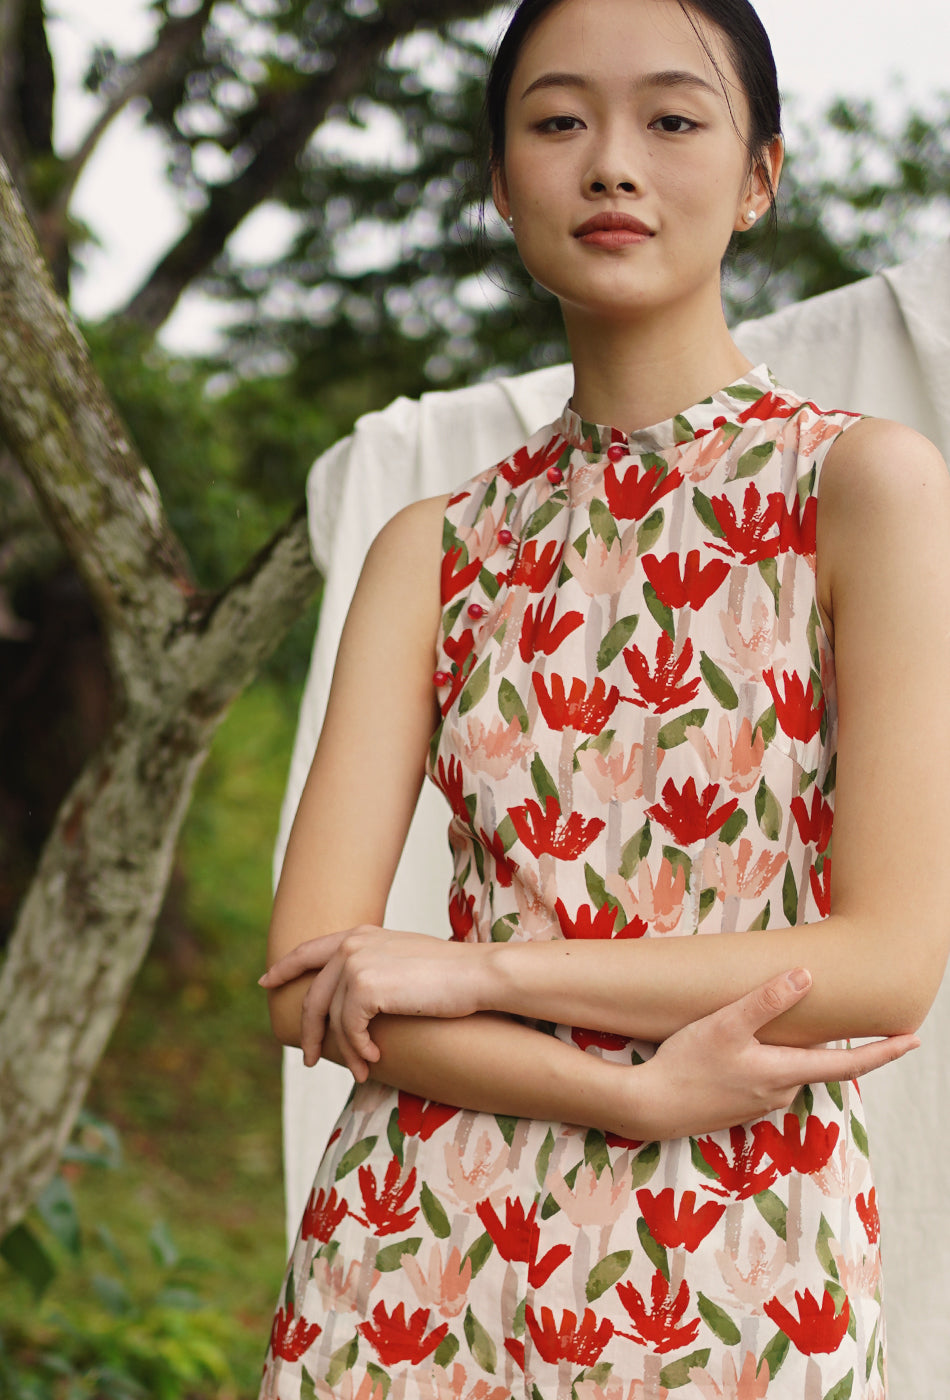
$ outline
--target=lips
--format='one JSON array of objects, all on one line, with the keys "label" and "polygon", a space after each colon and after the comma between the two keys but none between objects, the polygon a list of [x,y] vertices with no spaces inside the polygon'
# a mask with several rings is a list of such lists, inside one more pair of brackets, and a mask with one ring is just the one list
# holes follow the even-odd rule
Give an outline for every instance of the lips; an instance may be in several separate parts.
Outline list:
[{"label": "lips", "polygon": [[627,233],[647,237],[652,237],[654,231],[642,222],[631,215],[615,211],[604,211],[590,219],[575,230],[574,237],[579,238],[598,233]]}]

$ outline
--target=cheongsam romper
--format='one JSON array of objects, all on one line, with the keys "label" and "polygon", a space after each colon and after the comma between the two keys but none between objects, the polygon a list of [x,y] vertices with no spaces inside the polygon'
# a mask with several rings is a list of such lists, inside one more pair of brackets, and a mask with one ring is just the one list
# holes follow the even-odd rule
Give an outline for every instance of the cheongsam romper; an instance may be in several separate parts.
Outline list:
[{"label": "cheongsam romper", "polygon": [[[830,912],[836,745],[835,660],[816,605],[816,502],[825,455],[855,415],[824,412],[776,384],[764,366],[675,418],[631,435],[582,421],[571,408],[509,458],[463,486],[447,504],[437,676],[443,718],[430,746],[429,775],[448,800],[454,872],[448,911],[455,940],[702,937],[818,921]],[[459,1110],[370,1083],[354,1089],[317,1172],[274,1322],[260,1395],[289,1400],[661,1400],[884,1400],[885,1374],[878,1215],[860,1099],[853,1083],[806,1086],[788,1112],[688,1139],[642,1144],[562,1123],[522,1120]],[[544,1027],[582,1052],[636,1065],[655,1048],[583,1026]]]}]

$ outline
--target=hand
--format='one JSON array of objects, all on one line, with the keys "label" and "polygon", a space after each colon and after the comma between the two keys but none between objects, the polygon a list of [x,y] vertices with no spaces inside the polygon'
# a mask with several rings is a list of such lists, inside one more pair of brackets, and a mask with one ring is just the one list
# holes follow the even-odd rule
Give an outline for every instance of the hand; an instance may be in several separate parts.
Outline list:
[{"label": "hand", "polygon": [[333,1032],[342,1061],[360,1083],[368,1077],[368,1064],[378,1061],[380,1053],[369,1033],[369,1022],[380,1013],[408,1016],[465,1017],[481,1009],[478,997],[478,970],[490,945],[452,943],[426,935],[363,925],[304,942],[276,962],[259,982],[271,991],[313,971],[318,972],[304,998],[301,1017],[301,1046],[307,1066],[315,1065],[321,1056],[328,1027]]},{"label": "hand", "polygon": [[771,1112],[788,1108],[803,1084],[850,1080],[897,1059],[921,1044],[914,1035],[895,1036],[851,1049],[805,1048],[760,1044],[755,1033],[803,999],[811,987],[811,975],[802,968],[773,979],[720,1010],[684,1027],[661,1044],[654,1057],[636,1070],[638,1103],[645,1086],[649,1102],[647,1113],[652,1135],[659,1139],[687,1136],[727,1128]]}]

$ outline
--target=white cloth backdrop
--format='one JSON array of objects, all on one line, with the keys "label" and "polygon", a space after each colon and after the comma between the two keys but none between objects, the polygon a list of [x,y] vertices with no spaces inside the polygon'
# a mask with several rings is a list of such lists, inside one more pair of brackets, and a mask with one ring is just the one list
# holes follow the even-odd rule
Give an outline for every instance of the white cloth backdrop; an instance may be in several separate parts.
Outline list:
[{"label": "white cloth backdrop", "polygon": [[[307,485],[313,555],[327,577],[322,616],[303,702],[275,857],[275,879],[321,725],[339,635],[367,548],[378,530],[404,503],[448,490],[513,451],[535,430],[558,416],[573,387],[569,365],[395,404],[358,421],[354,433],[316,461]],[[735,338],[753,363],[767,362],[781,381],[828,407],[855,409],[909,423],[937,443],[950,459],[950,241],[907,264],[739,328]],[[950,993],[945,988],[924,1029],[925,1045],[904,1063],[881,1071],[864,1083],[884,1232],[892,1400],[945,1400],[950,1321],[950,1132],[942,1114],[950,1086]],[[349,1089],[350,1075],[333,1065],[305,1071],[298,1051],[285,1055],[284,1114],[288,1237],[293,1239],[325,1141]],[[444,798],[426,784],[386,910],[388,925],[446,936],[449,865]]]}]

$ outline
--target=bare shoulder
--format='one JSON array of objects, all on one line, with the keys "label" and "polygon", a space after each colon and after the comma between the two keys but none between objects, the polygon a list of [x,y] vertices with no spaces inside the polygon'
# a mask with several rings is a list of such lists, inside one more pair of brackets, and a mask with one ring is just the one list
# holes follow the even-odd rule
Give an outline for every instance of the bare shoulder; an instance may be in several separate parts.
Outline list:
[{"label": "bare shoulder", "polygon": [[[381,528],[367,554],[343,635],[344,651],[358,635],[360,647],[365,645],[364,630],[372,634],[374,651],[379,656],[389,641],[404,648],[416,641],[428,667],[440,613],[440,571],[443,517],[449,497],[441,495],[416,502],[402,509]],[[380,620],[386,619],[385,637],[379,633]]]},{"label": "bare shoulder", "polygon": [[442,523],[450,496],[440,495],[415,502],[403,508],[384,525],[374,540],[367,558],[383,570],[394,568],[401,571],[418,568],[420,572],[430,570],[434,559],[437,567],[441,552]]},{"label": "bare shoulder", "polygon": [[950,473],[941,454],[934,444],[913,429],[891,420],[865,418],[839,436],[830,449],[823,470],[820,496],[823,513],[842,525],[868,523],[878,511],[897,512],[901,517],[912,516],[923,510],[934,510],[942,520],[950,514]]}]

